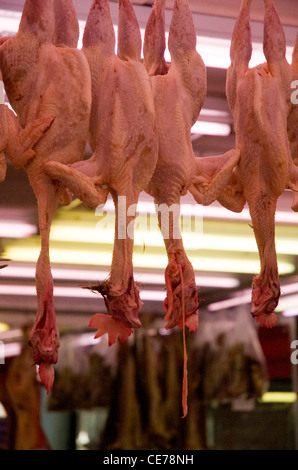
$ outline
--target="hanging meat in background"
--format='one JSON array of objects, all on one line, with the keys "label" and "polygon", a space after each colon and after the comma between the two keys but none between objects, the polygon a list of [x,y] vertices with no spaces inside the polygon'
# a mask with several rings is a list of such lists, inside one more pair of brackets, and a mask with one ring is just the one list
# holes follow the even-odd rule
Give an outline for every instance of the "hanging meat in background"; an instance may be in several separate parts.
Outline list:
[{"label": "hanging meat in background", "polygon": [[[123,344],[118,343],[118,361],[116,377],[113,388],[107,421],[97,444],[97,448],[107,450],[133,449],[172,450],[178,449],[195,450],[202,450],[207,448],[206,437],[207,424],[206,411],[211,402],[209,397],[202,397],[202,378],[204,362],[202,351],[197,346],[194,335],[188,336],[187,340],[192,360],[189,372],[189,387],[190,395],[189,414],[185,419],[181,419],[180,405],[181,399],[180,383],[183,376],[182,344],[179,339],[181,335],[178,328],[171,329],[165,334],[163,322],[159,315],[147,313],[141,316],[143,328],[136,331],[134,335]],[[204,342],[204,338],[200,337],[200,341]]]},{"label": "hanging meat in background", "polygon": [[108,280],[102,284],[92,286],[92,290],[100,292],[103,296],[109,314],[96,314],[90,321],[90,327],[98,329],[97,337],[108,333],[111,345],[119,337],[122,342],[132,333],[132,328],[139,328],[141,324],[138,316],[142,303],[140,299],[138,287],[134,281],[132,257],[133,247],[133,225],[135,217],[135,209],[140,193],[148,184],[155,168],[157,157],[157,144],[154,105],[149,77],[141,61],[141,36],[135,13],[129,0],[119,0],[119,32],[118,55],[115,54],[115,35],[110,13],[108,0],[95,0],[92,4],[85,28],[83,40],[83,51],[88,60],[91,71],[93,99],[90,126],[90,145],[94,155],[88,160],[68,167],[53,161],[46,165],[47,173],[61,182],[86,205],[93,208],[105,203],[109,193],[113,196],[115,207],[115,236],[111,270]]},{"label": "hanging meat in background", "polygon": [[[25,158],[13,163],[26,170],[37,200],[39,227],[41,239],[41,249],[36,268],[37,309],[36,320],[30,336],[30,342],[33,348],[34,361],[39,365],[39,373],[48,391],[51,389],[54,377],[53,363],[57,362],[59,342],[59,334],[56,322],[53,295],[53,283],[50,264],[49,249],[49,232],[53,215],[60,202],[67,204],[71,199],[69,193],[44,172],[44,163],[50,159],[68,164],[83,159],[88,133],[91,103],[91,86],[90,71],[85,57],[81,51],[65,46],[57,47],[53,44],[55,33],[55,19],[52,0],[26,0],[18,32],[15,36],[7,40],[0,49],[0,64],[5,87],[9,101],[17,116],[19,128],[24,128],[37,119],[48,119],[47,127],[51,126],[34,147],[34,153],[27,153]],[[70,32],[75,22],[75,11],[71,0],[67,2],[55,2],[56,12],[67,7],[71,13],[68,18],[71,23]],[[69,31],[65,17],[65,29]],[[72,35],[70,45],[74,45]]]},{"label": "hanging meat in background", "polygon": [[177,339],[177,330],[172,330],[166,337],[159,334],[160,319],[155,315],[145,314],[142,318],[143,328],[136,331],[133,337],[123,344],[119,344],[117,373],[108,418],[99,443],[99,448],[110,450],[149,449],[171,449],[184,448],[185,438],[184,432],[186,420],[181,420],[180,405],[180,387],[183,365],[181,359],[181,343]]},{"label": "hanging meat in background", "polygon": [[8,410],[13,412],[13,419],[14,425],[10,432],[14,433],[13,434],[10,450],[50,450],[50,445],[42,426],[41,421],[40,385],[37,381],[36,376],[36,368],[32,363],[32,350],[28,343],[29,335],[31,327],[24,330],[22,349],[19,355],[12,359],[8,367],[5,383],[6,399],[5,405]]},{"label": "hanging meat in background", "polygon": [[286,59],[286,45],[284,33],[273,0],[265,0],[264,43],[264,52],[267,62],[251,69],[249,63],[252,52],[252,45],[250,23],[250,8],[251,0],[243,0],[240,13],[236,22],[231,42],[231,65],[228,70],[226,88],[229,105],[235,120],[236,147],[240,149],[240,160],[233,176],[234,180],[227,192],[222,194],[219,201],[229,209],[241,212],[246,201],[248,204],[261,264],[261,271],[252,281],[252,301],[251,312],[256,321],[269,328],[276,324],[277,318],[274,312],[279,300],[280,288],[275,242],[275,213],[277,200],[287,187],[297,191],[297,170],[291,158],[287,132],[287,120],[290,109],[291,79],[291,69]]}]

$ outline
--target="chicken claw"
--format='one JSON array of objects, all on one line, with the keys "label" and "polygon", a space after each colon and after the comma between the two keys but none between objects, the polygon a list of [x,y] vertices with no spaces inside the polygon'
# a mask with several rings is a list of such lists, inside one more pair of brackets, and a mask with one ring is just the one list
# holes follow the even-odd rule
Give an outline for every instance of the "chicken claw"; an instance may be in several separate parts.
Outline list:
[{"label": "chicken claw", "polygon": [[117,340],[119,337],[119,341],[123,343],[133,332],[132,328],[125,326],[121,320],[116,319],[109,315],[97,313],[90,319],[89,326],[91,328],[96,328],[97,330],[96,334],[94,338],[98,338],[104,335],[104,334],[108,334],[108,343],[111,347]]}]

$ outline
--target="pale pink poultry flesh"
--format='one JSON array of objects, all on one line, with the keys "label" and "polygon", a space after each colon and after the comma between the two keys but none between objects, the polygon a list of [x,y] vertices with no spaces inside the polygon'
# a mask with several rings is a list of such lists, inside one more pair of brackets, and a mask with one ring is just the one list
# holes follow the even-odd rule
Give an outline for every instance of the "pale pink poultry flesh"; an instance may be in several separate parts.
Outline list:
[{"label": "pale pink poultry flesh", "polygon": [[[53,281],[51,271],[49,251],[49,235],[52,218],[60,202],[69,203],[71,199],[69,192],[45,173],[44,168],[45,161],[52,160],[68,164],[82,159],[87,141],[91,106],[91,82],[89,66],[83,53],[77,49],[66,47],[56,47],[53,43],[56,32],[53,5],[51,0],[26,0],[18,32],[15,36],[4,43],[0,50],[0,65],[8,98],[17,116],[17,121],[12,113],[7,116],[15,133],[25,131],[24,141],[29,143],[32,138],[38,141],[32,150],[15,154],[12,145],[9,150],[9,157],[16,166],[22,166],[26,169],[30,183],[37,198],[39,227],[41,239],[41,249],[36,268],[37,309],[36,318],[30,337],[35,363],[39,365],[39,374],[49,393],[54,379],[54,370],[52,365],[57,362],[59,342],[59,333],[56,321],[53,296]],[[27,126],[32,126],[33,133],[27,132]],[[68,6],[73,9],[72,1],[68,0]],[[55,2],[56,12],[59,7],[59,2]],[[39,124],[35,129],[34,122]]]},{"label": "pale pink poultry flesh", "polygon": [[[292,67],[292,78],[293,84],[291,102],[291,109],[288,118],[288,135],[289,139],[292,158],[295,165],[298,165],[298,107],[297,100],[298,66],[298,34],[297,32],[296,39],[293,51],[291,69]],[[298,192],[293,190],[293,199],[292,208],[294,211],[298,211]]]},{"label": "pale pink poultry flesh", "polygon": [[[134,281],[132,260],[133,240],[128,234],[127,228],[133,224],[135,214],[126,214],[133,205],[137,203],[140,193],[148,184],[155,168],[157,157],[157,143],[154,107],[150,81],[145,68],[141,62],[141,36],[135,13],[129,0],[119,0],[119,32],[118,55],[115,54],[115,35],[110,13],[108,0],[95,0],[91,7],[83,36],[83,51],[88,60],[91,71],[92,83],[92,106],[89,139],[93,154],[91,158],[81,163],[69,166],[62,165],[57,162],[51,162],[46,165],[47,173],[62,183],[88,206],[95,207],[106,202],[107,197],[110,192],[114,200],[116,217],[114,246],[110,276],[105,283],[90,287],[104,296],[108,314],[97,314],[90,320],[90,326],[98,329],[97,336],[108,333],[110,345],[118,338],[123,341],[132,333],[132,329],[140,327],[139,312],[142,304],[138,287]],[[125,213],[118,214],[119,197],[125,198]],[[124,237],[119,237],[119,230],[124,231]]]},{"label": "pale pink poultry flesh", "polygon": [[191,139],[191,128],[197,119],[204,102],[207,86],[206,81],[206,68],[201,57],[196,49],[196,34],[192,17],[187,0],[175,0],[169,35],[169,49],[171,56],[171,66],[167,65],[164,57],[165,47],[165,0],[156,0],[147,24],[144,43],[144,63],[150,76],[153,89],[159,142],[159,151],[157,165],[147,190],[154,198],[157,207],[166,206],[169,210],[169,217],[166,221],[164,231],[161,213],[158,215],[168,257],[168,265],[165,272],[167,295],[164,305],[166,313],[167,328],[183,325],[183,306],[185,310],[185,323],[192,332],[198,329],[198,294],[193,267],[185,251],[178,223],[180,199],[189,190],[199,204],[209,204],[215,200],[229,180],[233,169],[239,158],[239,152],[233,150],[224,155],[215,157],[198,158],[194,156]]},{"label": "pale pink poultry flesh", "polygon": [[251,69],[249,67],[252,50],[250,23],[250,8],[251,0],[243,0],[240,12],[234,28],[231,46],[231,65],[228,70],[226,91],[229,104],[235,119],[236,147],[240,149],[240,160],[233,176],[233,182],[218,200],[232,210],[241,211],[246,201],[248,204],[253,228],[258,248],[261,265],[260,273],[254,277],[252,285],[252,301],[251,312],[256,321],[269,328],[276,324],[277,318],[274,311],[279,302],[280,292],[277,258],[275,247],[275,214],[277,199],[287,187],[297,189],[297,171],[292,161],[287,134],[287,119],[290,108],[291,78],[291,69],[285,57],[286,51],[285,36],[273,0],[265,0],[264,43],[264,52],[267,62]]}]

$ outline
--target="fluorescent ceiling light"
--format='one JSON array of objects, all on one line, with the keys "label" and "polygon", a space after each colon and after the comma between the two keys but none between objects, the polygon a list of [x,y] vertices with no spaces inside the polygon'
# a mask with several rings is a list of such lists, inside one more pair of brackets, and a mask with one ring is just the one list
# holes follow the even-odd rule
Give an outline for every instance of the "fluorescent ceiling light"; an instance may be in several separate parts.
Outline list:
[{"label": "fluorescent ceiling light", "polygon": [[[8,358],[16,356],[20,354],[22,348],[21,343],[17,342],[14,342],[10,343],[5,343],[4,346],[4,361]],[[0,364],[1,366],[1,362]]]},{"label": "fluorescent ceiling light", "polygon": [[0,322],[0,334],[7,332],[10,328],[8,324],[6,323],[4,323]]},{"label": "fluorescent ceiling light", "polygon": [[278,312],[288,311],[288,316],[289,314],[289,310],[291,310],[294,308],[298,308],[298,294],[294,295],[284,296],[282,296],[276,309]]},{"label": "fluorescent ceiling light", "polygon": [[[189,203],[183,203],[183,197],[181,198],[180,213],[181,216],[194,217],[201,217],[206,216],[205,211],[205,207],[195,202]],[[154,202],[150,200],[142,200],[140,199],[137,204],[136,213],[142,215],[154,215],[156,218],[156,210]],[[113,214],[115,213],[115,208],[114,203],[110,195],[104,206],[99,206],[95,212],[95,216],[102,216],[105,212]],[[61,220],[63,220],[63,208],[60,212],[61,216],[62,214]],[[54,219],[60,222],[59,212],[58,215],[58,219]]]},{"label": "fluorescent ceiling light", "polygon": [[15,338],[22,337],[23,335],[23,330],[19,328],[17,329],[9,329],[6,331],[1,332],[0,338],[2,339],[0,340],[6,341]]},{"label": "fluorescent ceiling light", "polygon": [[[277,308],[274,310],[278,312],[283,312],[283,316],[293,316],[298,314],[298,283],[292,283],[290,284],[281,285],[281,296]],[[251,289],[245,289],[239,293],[234,297],[229,298],[225,300],[212,303],[213,304],[208,305],[208,310],[214,312],[247,304],[251,302]]]},{"label": "fluorescent ceiling light", "polygon": [[[212,233],[214,228],[207,226],[207,231],[204,231],[204,217],[197,215],[192,219],[183,216],[182,223],[180,217],[180,224],[183,241],[184,246],[186,250],[214,250],[220,247],[220,251],[235,252],[258,253],[257,244],[252,230],[246,229],[247,234],[217,233]],[[58,242],[67,242],[86,243],[92,244],[113,245],[115,229],[114,214],[111,213],[99,222],[88,223],[77,220],[60,220],[60,218],[53,221],[51,231],[51,240]],[[148,218],[137,217],[134,230],[134,245],[147,248],[153,247],[160,248],[164,248],[164,241],[158,225],[156,214],[153,214],[148,225]],[[278,255],[291,255],[298,252],[298,240],[291,237],[280,236],[276,233],[276,244]]]},{"label": "fluorescent ceiling light", "polygon": [[[195,271],[202,272],[241,273],[255,274],[259,272],[259,262],[258,257],[248,259],[234,258],[234,259],[229,256],[204,256],[197,252],[187,253]],[[67,245],[59,247],[52,247],[51,252],[51,259],[54,264],[94,266],[110,266],[112,261],[112,251],[106,251],[102,249],[88,249],[88,245],[84,250],[78,247],[71,249]],[[150,253],[139,253],[135,252],[133,256],[133,261],[135,269],[157,269],[166,268],[168,261],[165,249],[158,254]],[[16,262],[36,262],[40,249],[38,245],[34,246],[24,246],[20,244],[7,246],[5,255],[10,259]],[[279,270],[280,274],[288,274],[294,272],[295,267],[292,263],[283,261],[279,263]]]},{"label": "fluorescent ceiling light", "polygon": [[[83,281],[103,281],[109,277],[109,271],[82,269],[72,269],[52,267],[52,273],[54,280]],[[240,282],[239,280],[233,277],[223,276],[204,276],[196,275],[196,284],[202,287],[235,288],[239,286]],[[7,279],[18,278],[29,279],[33,280],[35,277],[35,266],[28,266],[21,265],[17,266],[8,266],[2,274]],[[156,285],[164,286],[165,282],[164,273],[157,273],[135,272],[134,274],[136,282],[143,284]]]},{"label": "fluorescent ceiling light", "polygon": [[[227,209],[222,206],[214,205],[210,205],[210,206],[202,208],[201,211],[202,216],[206,219],[223,220],[230,220],[251,222],[251,217],[248,208],[244,208],[241,213],[236,213]],[[283,211],[277,210],[275,216],[275,220],[277,224],[291,224],[298,225],[298,216],[297,212],[291,211]]]},{"label": "fluorescent ceiling light", "polygon": [[192,134],[201,135],[222,136],[229,136],[231,133],[231,126],[227,124],[223,123],[211,122],[198,120],[193,126],[192,125],[191,132]]},{"label": "fluorescent ceiling light", "polygon": [[[72,287],[54,286],[54,297],[67,298],[83,298],[92,300],[96,299],[94,291],[80,287]],[[0,285],[0,295],[7,296],[21,296],[36,297],[36,289],[34,285],[6,285],[2,284],[4,285]],[[164,291],[156,290],[140,290],[140,296],[143,301],[164,301],[166,294],[165,289]]]},{"label": "fluorescent ceiling light", "polygon": [[218,311],[236,307],[242,305],[249,304],[251,301],[251,290],[245,290],[239,295],[235,297],[220,301],[209,304],[207,308],[210,312],[216,312]]},{"label": "fluorescent ceiling light", "polygon": [[272,403],[276,402],[283,403],[292,403],[296,402],[297,398],[297,394],[294,392],[267,392],[263,394],[261,399],[259,399],[259,401],[267,403]]},{"label": "fluorescent ceiling light", "polygon": [[37,234],[37,229],[36,225],[20,221],[6,220],[8,221],[2,220],[0,223],[0,238],[25,238]]},{"label": "fluorescent ceiling light", "polygon": [[7,413],[2,403],[0,403],[0,418],[5,418],[7,417]]},{"label": "fluorescent ceiling light", "polygon": [[291,317],[298,316],[298,304],[297,307],[289,308],[283,311],[282,314],[285,317]]}]

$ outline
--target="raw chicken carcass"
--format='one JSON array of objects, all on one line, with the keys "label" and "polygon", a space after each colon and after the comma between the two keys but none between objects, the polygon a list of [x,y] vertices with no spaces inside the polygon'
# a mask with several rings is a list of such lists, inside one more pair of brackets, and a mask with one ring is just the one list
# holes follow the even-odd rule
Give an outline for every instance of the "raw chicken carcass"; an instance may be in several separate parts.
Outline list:
[{"label": "raw chicken carcass", "polygon": [[296,169],[292,161],[287,133],[287,118],[290,110],[291,78],[291,70],[286,58],[286,45],[284,33],[273,0],[265,0],[264,43],[263,48],[267,62],[253,68],[248,68],[252,50],[250,23],[250,8],[251,0],[243,0],[240,12],[235,25],[231,46],[231,65],[228,70],[226,88],[228,101],[235,120],[236,147],[240,149],[240,160],[233,176],[233,182],[218,200],[226,207],[232,210],[241,211],[246,201],[248,204],[253,228],[258,248],[261,265],[260,273],[252,280],[252,316],[262,325],[269,327],[276,325],[277,318],[274,312],[279,300],[280,292],[277,258],[275,246],[275,214],[277,199],[287,187],[297,189],[297,181]]},{"label": "raw chicken carcass", "polygon": [[[88,60],[91,71],[92,85],[92,107],[90,125],[90,144],[93,154],[90,159],[67,167],[54,161],[46,164],[47,173],[62,183],[85,204],[94,208],[101,204],[105,204],[108,194],[112,195],[115,206],[115,237],[111,270],[109,279],[101,285],[92,286],[92,290],[100,292],[104,298],[108,314],[97,314],[90,320],[90,326],[98,329],[97,336],[108,333],[110,345],[118,338],[123,342],[132,332],[132,328],[140,328],[139,311],[142,304],[139,294],[139,290],[134,280],[132,258],[133,240],[127,229],[132,227],[135,216],[134,208],[138,200],[139,194],[148,184],[155,168],[157,157],[157,142],[153,96],[150,81],[144,65],[140,62],[141,52],[141,39],[139,27],[130,0],[119,0],[118,56],[115,52],[115,37],[114,28],[111,20],[108,0],[94,0],[89,13],[83,37],[83,51]],[[120,196],[122,211],[119,205]]]},{"label": "raw chicken carcass", "polygon": [[37,380],[36,375],[36,367],[32,366],[32,351],[28,344],[27,331],[24,331],[24,337],[25,341],[20,354],[13,359],[8,369],[7,375],[6,386],[9,400],[9,404],[12,408],[15,415],[14,438],[14,450],[50,450],[51,448],[41,423],[41,404],[40,385]]},{"label": "raw chicken carcass", "polygon": [[[163,235],[169,261],[165,273],[167,296],[164,305],[166,313],[167,328],[186,325],[192,332],[198,329],[198,296],[194,271],[185,251],[178,223],[180,199],[189,189],[199,204],[209,204],[214,201],[230,179],[231,173],[239,158],[239,152],[233,150],[224,155],[215,157],[195,158],[191,140],[191,127],[196,122],[205,99],[207,86],[206,68],[201,57],[196,49],[196,34],[191,13],[189,9],[188,0],[175,0],[168,41],[171,58],[171,66],[167,65],[164,57],[165,47],[165,0],[156,0],[146,27],[144,45],[144,63],[151,78],[153,91],[159,142],[158,162],[147,191],[154,199],[157,207],[161,231]],[[181,314],[185,306],[185,319]],[[168,208],[167,213],[163,212],[162,208]]]},{"label": "raw chicken carcass", "polygon": [[[292,158],[295,165],[298,165],[298,106],[297,102],[298,74],[298,34],[297,32],[296,40],[293,51],[291,69],[292,67],[292,82],[291,87],[292,91],[291,100],[291,109],[288,118],[288,135],[289,139]],[[298,192],[293,191],[293,201],[292,208],[294,211],[298,211]]]},{"label": "raw chicken carcass", "polygon": [[[53,284],[49,253],[49,233],[53,215],[60,202],[70,202],[69,194],[59,183],[48,176],[44,170],[45,161],[52,160],[68,164],[82,159],[87,141],[91,106],[91,82],[89,66],[83,53],[77,49],[66,47],[57,47],[53,44],[55,33],[55,19],[52,0],[26,0],[18,32],[0,47],[0,64],[8,99],[17,116],[15,127],[26,130],[27,126],[37,120],[47,120],[47,131],[34,147],[32,152],[27,153],[26,158],[16,163],[25,168],[37,199],[41,249],[36,268],[37,309],[36,320],[30,336],[34,360],[39,366],[39,374],[49,393],[54,379],[54,372],[52,364],[57,362],[59,342],[59,334],[56,322],[53,295]],[[72,0],[67,3],[72,8]]]}]

